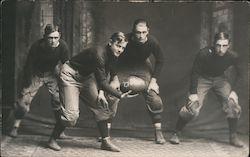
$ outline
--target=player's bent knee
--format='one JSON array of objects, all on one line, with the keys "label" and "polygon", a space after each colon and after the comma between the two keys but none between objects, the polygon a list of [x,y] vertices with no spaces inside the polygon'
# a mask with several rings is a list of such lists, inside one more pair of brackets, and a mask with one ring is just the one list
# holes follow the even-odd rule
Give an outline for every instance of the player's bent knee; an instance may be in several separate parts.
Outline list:
[{"label": "player's bent knee", "polygon": [[67,127],[75,126],[76,123],[79,117],[79,114],[75,113],[76,114],[69,114],[65,116],[62,116],[61,119],[62,124]]}]

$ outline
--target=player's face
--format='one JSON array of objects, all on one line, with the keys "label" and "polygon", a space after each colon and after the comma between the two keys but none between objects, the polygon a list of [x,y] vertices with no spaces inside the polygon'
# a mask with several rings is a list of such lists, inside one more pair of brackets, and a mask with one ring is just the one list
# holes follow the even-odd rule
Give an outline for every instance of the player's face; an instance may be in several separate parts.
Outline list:
[{"label": "player's face", "polygon": [[135,28],[134,32],[135,34],[136,40],[141,43],[145,43],[147,40],[147,36],[149,32],[149,30],[145,23],[140,23],[136,25]]},{"label": "player's face", "polygon": [[113,52],[114,56],[118,57],[123,53],[125,48],[127,44],[127,42],[120,42],[120,43],[117,41],[113,42],[111,42],[109,43],[111,51]]},{"label": "player's face", "polygon": [[216,53],[220,56],[223,56],[227,51],[229,47],[229,40],[227,39],[220,39],[219,41],[218,39],[215,45],[215,49]]},{"label": "player's face", "polygon": [[59,45],[60,33],[57,31],[51,33],[47,36],[48,44],[49,46],[53,48],[57,47]]}]

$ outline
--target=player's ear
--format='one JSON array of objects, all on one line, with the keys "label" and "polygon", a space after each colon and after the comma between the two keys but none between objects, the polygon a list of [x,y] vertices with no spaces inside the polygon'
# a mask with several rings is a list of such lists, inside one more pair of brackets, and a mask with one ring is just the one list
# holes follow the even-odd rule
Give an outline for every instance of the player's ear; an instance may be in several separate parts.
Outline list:
[{"label": "player's ear", "polygon": [[110,47],[113,42],[112,39],[109,39],[109,42],[108,44]]}]

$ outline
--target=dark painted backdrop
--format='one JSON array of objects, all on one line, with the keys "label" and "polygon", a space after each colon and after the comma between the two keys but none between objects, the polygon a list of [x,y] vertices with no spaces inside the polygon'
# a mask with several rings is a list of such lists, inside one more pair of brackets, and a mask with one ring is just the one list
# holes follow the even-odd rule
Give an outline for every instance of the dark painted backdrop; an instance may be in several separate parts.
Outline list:
[{"label": "dark painted backdrop", "polygon": [[[161,94],[164,105],[164,111],[162,115],[162,123],[165,130],[173,130],[179,110],[185,102],[189,85],[189,79],[191,66],[195,55],[200,48],[201,16],[201,3],[131,3],[120,3],[102,3],[96,4],[93,12],[95,20],[95,42],[99,44],[105,44],[110,35],[116,31],[122,31],[128,33],[132,28],[133,21],[138,18],[145,18],[149,21],[150,27],[150,33],[158,39],[164,53],[165,58],[165,62],[159,82]],[[248,117],[249,104],[248,93],[248,78],[247,74],[248,70],[249,37],[247,35],[249,18],[249,8],[244,3],[234,4],[234,49],[240,53],[242,61],[244,77],[239,94],[241,104],[243,111],[239,126],[240,132],[248,133],[249,122]],[[118,112],[113,124],[113,128],[130,129],[136,129],[152,127],[150,119],[145,108],[143,99],[141,96],[127,100],[122,100],[119,107]],[[210,99],[205,101],[206,103],[199,117],[189,124],[187,130],[193,129],[200,130],[227,130],[226,120],[221,110],[220,104],[218,104],[213,94],[209,94]],[[32,16],[28,18],[30,15],[28,12],[23,10],[22,7],[32,9],[32,6],[23,6],[16,10],[20,13],[16,15],[20,18],[27,18],[26,20],[17,19],[16,47],[18,52],[22,54],[26,53],[28,48],[35,38],[39,38],[39,34],[32,34],[39,30],[37,26],[40,24],[35,20],[37,12],[34,10]],[[49,93],[43,87],[33,101],[30,114],[36,115],[40,120],[42,116],[45,120],[53,121],[53,116],[50,105]],[[81,115],[76,127],[96,127],[92,115],[88,109],[81,102]],[[22,59],[22,56],[15,56],[20,63]],[[34,23],[29,23],[29,19],[33,19]],[[29,33],[29,37],[25,36]]]}]

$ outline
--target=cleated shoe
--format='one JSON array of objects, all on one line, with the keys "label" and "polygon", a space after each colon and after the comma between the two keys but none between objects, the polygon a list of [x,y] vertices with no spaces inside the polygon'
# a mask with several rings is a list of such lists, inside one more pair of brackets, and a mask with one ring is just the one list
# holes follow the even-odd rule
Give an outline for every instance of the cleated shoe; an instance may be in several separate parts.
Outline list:
[{"label": "cleated shoe", "polygon": [[71,139],[71,137],[64,134],[66,133],[62,132],[59,137],[59,139]]},{"label": "cleated shoe", "polygon": [[16,138],[18,135],[18,128],[17,127],[13,127],[13,128],[9,134],[10,137]]},{"label": "cleated shoe", "polygon": [[47,148],[49,148],[56,151],[60,151],[61,149],[61,148],[58,144],[55,139],[50,139],[47,146],[49,147]]},{"label": "cleated shoe", "polygon": [[102,137],[97,137],[97,142],[102,142]]},{"label": "cleated shoe", "polygon": [[159,129],[160,130],[156,129],[155,132],[155,143],[158,144],[162,144],[166,143],[166,140],[165,140],[161,130]]},{"label": "cleated shoe", "polygon": [[236,147],[243,147],[243,145],[244,145],[242,141],[238,138],[236,133],[232,134],[230,134],[229,140],[231,145],[232,145]]},{"label": "cleated shoe", "polygon": [[180,141],[178,136],[175,132],[170,139],[170,143],[173,144],[179,144],[180,142]]},{"label": "cleated shoe", "polygon": [[107,138],[102,139],[101,149],[109,151],[118,152],[120,152],[120,148],[119,148],[113,144],[110,140],[110,137],[105,137]]}]

